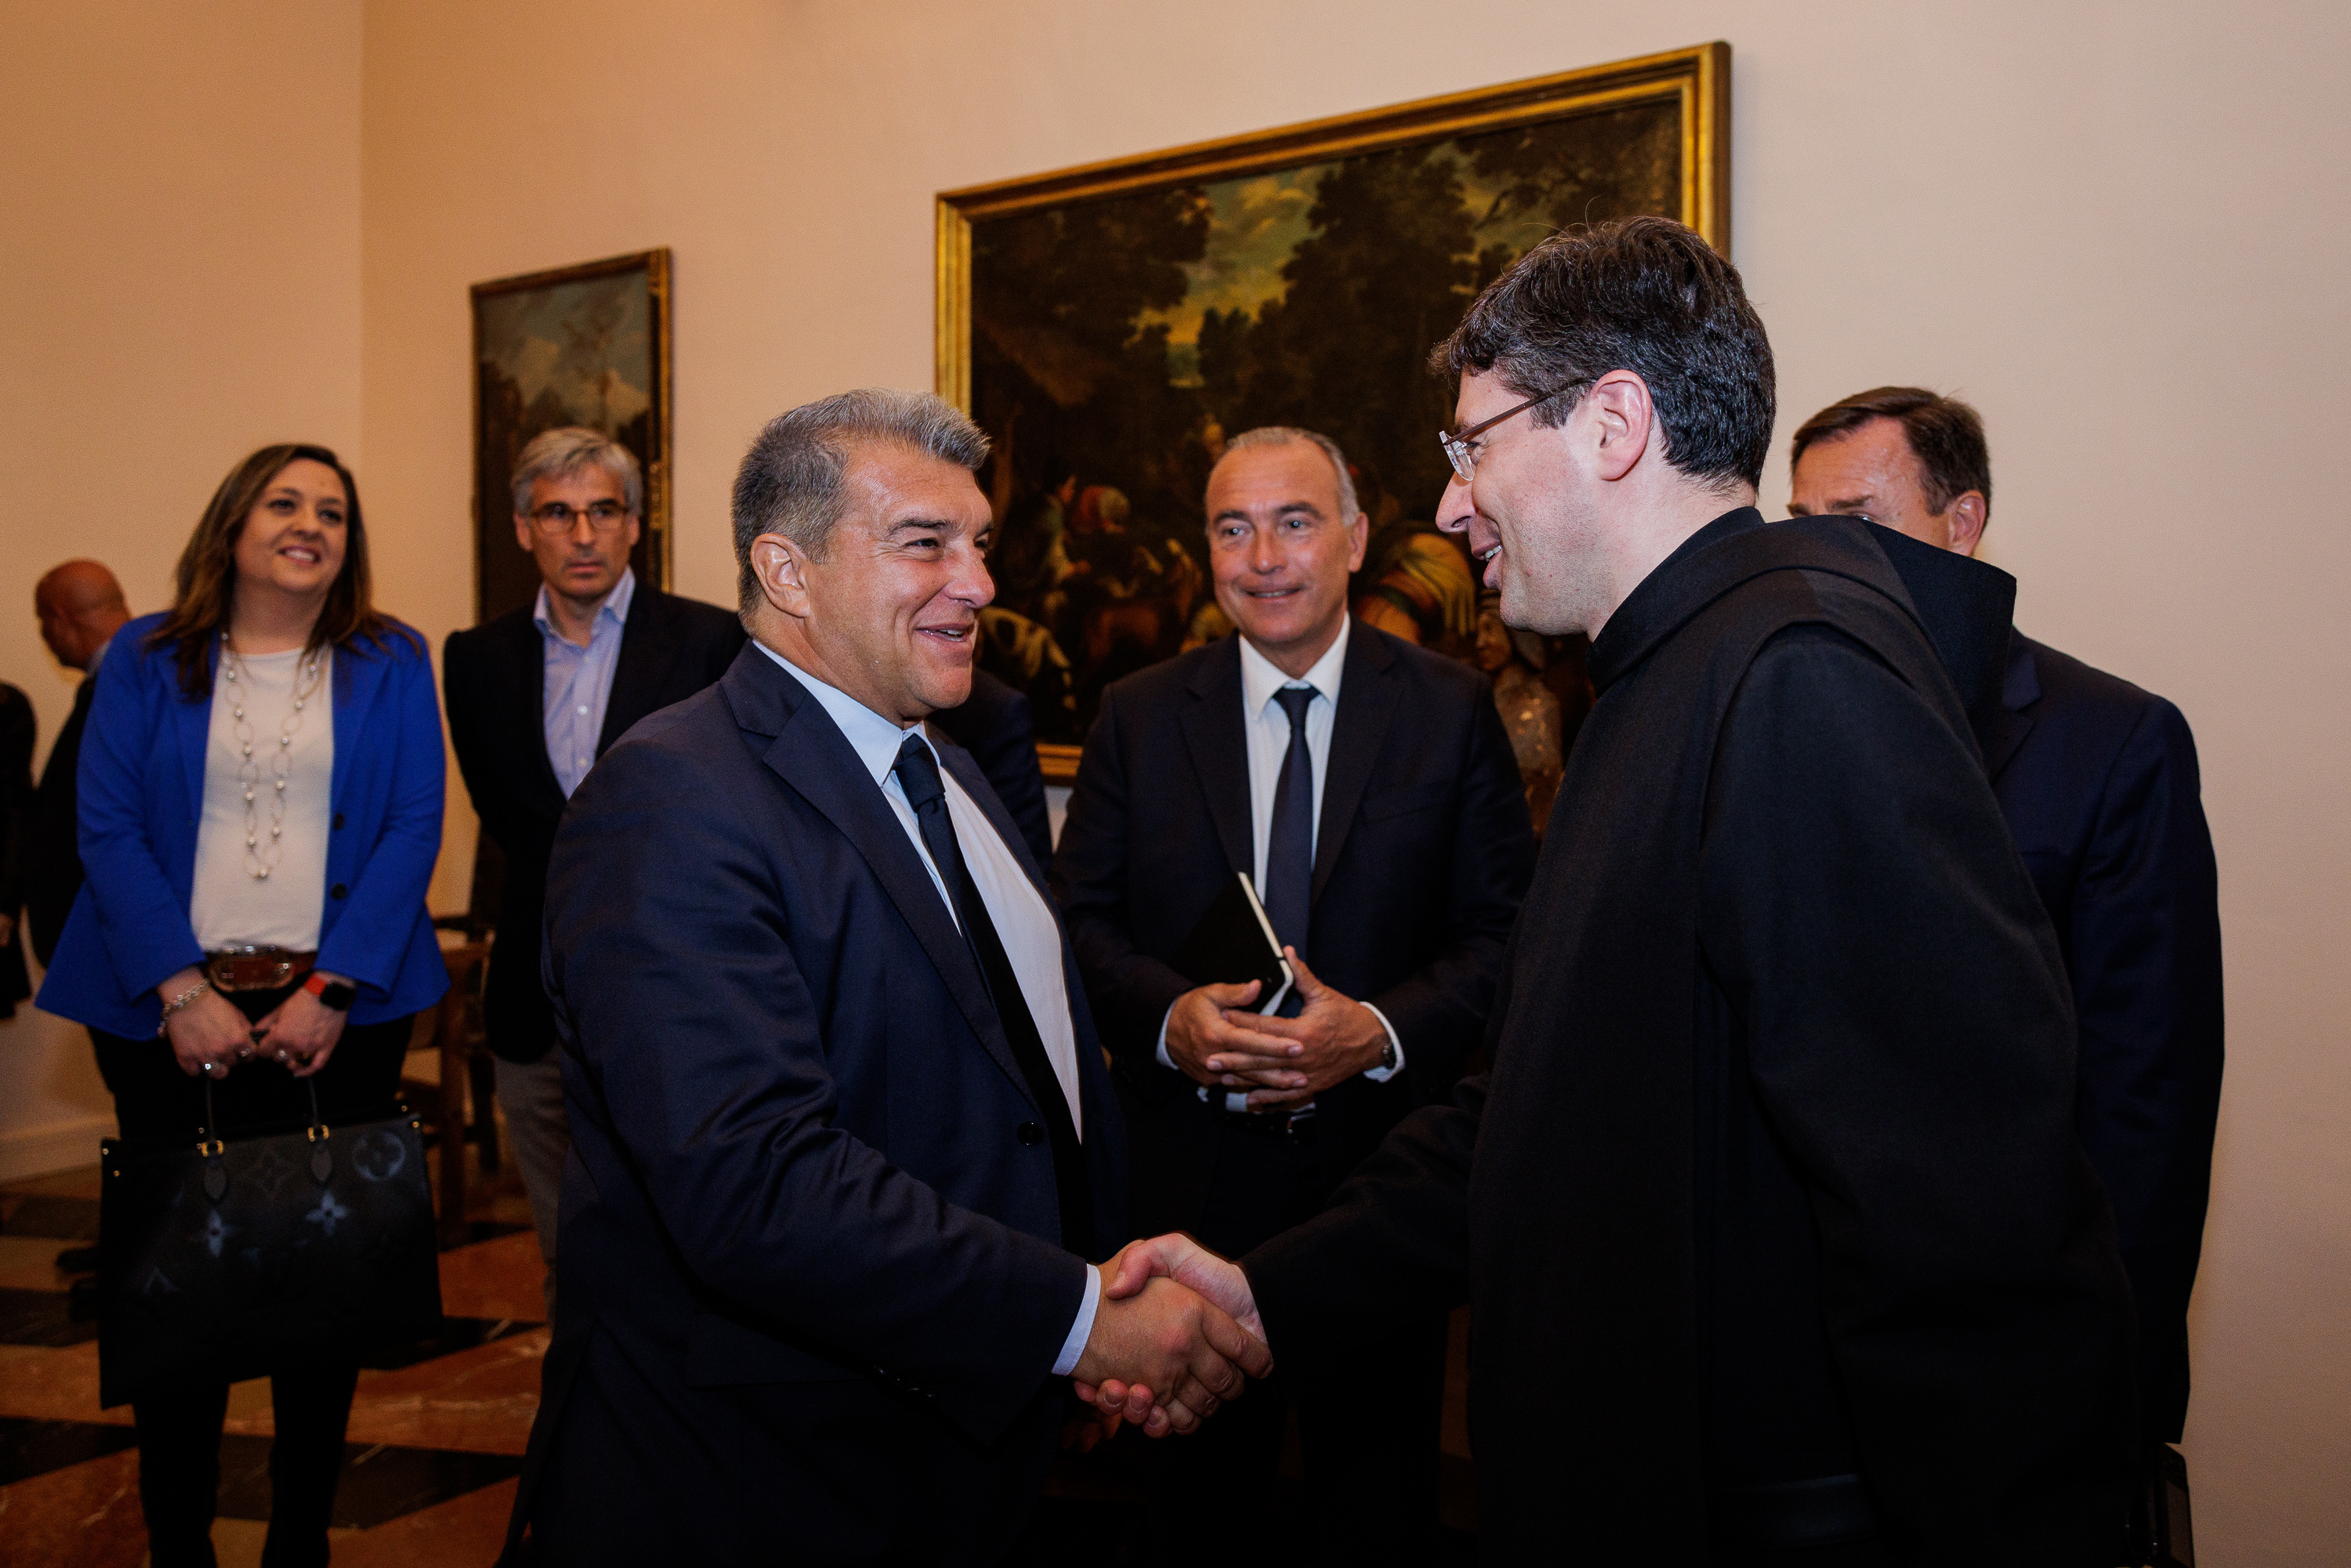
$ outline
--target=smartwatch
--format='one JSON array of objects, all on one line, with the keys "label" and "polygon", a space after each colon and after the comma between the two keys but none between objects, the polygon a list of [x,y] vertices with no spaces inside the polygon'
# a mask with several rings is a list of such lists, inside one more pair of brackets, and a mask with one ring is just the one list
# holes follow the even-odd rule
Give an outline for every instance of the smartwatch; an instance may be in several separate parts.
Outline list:
[{"label": "smartwatch", "polygon": [[356,998],[356,987],[347,983],[329,981],[324,974],[314,970],[304,983],[301,988],[310,993],[326,1008],[340,1012],[348,1011]]}]

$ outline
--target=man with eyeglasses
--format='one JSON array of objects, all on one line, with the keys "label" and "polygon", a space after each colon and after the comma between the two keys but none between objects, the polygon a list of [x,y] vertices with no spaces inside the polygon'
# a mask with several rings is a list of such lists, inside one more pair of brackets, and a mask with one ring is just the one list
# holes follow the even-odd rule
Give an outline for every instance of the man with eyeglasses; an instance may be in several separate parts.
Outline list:
[{"label": "man with eyeglasses", "polygon": [[549,857],[565,804],[598,757],[639,720],[716,682],[747,638],[732,612],[664,592],[636,579],[629,559],[642,531],[643,476],[635,455],[594,429],[566,427],[544,431],[522,450],[512,475],[513,525],[517,544],[533,557],[543,580],[533,606],[450,634],[444,649],[445,706],[453,744],[483,830],[504,853],[505,877],[492,920],[500,936],[484,995],[485,1028],[496,1061],[496,1092],[547,1268],[544,1290],[553,1315],[558,1200],[568,1140],[551,1016],[540,978],[542,910]]},{"label": "man with eyeglasses", "polygon": [[[1492,1561],[1855,1568],[1899,1563],[2114,1564],[2125,1521],[2133,1454],[2128,1292],[2110,1210],[2074,1135],[2074,1024],[2059,945],[1983,773],[1976,719],[1997,709],[2014,582],[1992,569],[1847,517],[1766,526],[1754,500],[1774,421],[1772,351],[1734,267],[1684,225],[1641,217],[1552,235],[1485,290],[1436,360],[1459,384],[1442,526],[1465,532],[1510,624],[1590,637],[1594,706],[1579,736],[1547,837],[1500,980],[1489,1073],[1402,1124],[1315,1218],[1228,1263],[1181,1236],[1136,1243],[1113,1261],[1106,1295],[1169,1272],[1265,1335],[1275,1358],[1354,1356],[1375,1381],[1384,1338],[1419,1313],[1474,1305],[1470,1412],[1483,1554]],[[1104,1384],[1098,1397],[1128,1407],[1140,1396]]]}]

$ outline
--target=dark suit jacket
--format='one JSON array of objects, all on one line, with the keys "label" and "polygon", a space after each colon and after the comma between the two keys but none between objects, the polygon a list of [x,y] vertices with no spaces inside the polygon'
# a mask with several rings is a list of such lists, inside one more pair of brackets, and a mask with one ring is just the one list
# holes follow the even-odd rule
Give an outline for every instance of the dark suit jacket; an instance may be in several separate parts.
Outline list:
[{"label": "dark suit jacket", "polygon": [[[552,1021],[539,981],[542,904],[549,855],[566,801],[546,751],[543,701],[544,645],[529,607],[450,634],[443,650],[445,711],[462,773],[482,825],[505,855],[506,879],[496,917],[503,943],[489,970],[484,1002],[486,1030],[492,1051],[514,1061],[536,1061],[553,1043]],[[726,670],[747,638],[734,613],[703,602],[664,593],[640,580],[631,601],[596,753],[601,756],[637,721],[709,685]]]},{"label": "dark suit jacket", "polygon": [[2179,1440],[2189,1394],[2186,1315],[2200,1250],[2223,1060],[2222,974],[2214,852],[2199,799],[2198,760],[2188,724],[2174,705],[2016,632],[1987,758],[1996,794],[2057,932],[2073,987],[2080,1037],[2078,1134],[2111,1199],[2138,1313],[2141,1416],[2149,1437]]},{"label": "dark suit jacket", "polygon": [[[36,719],[27,697],[14,686],[0,684],[0,912],[15,917],[25,904],[27,888],[27,856],[32,837],[34,795],[30,762],[36,740]],[[24,954],[22,929],[12,931],[5,946],[0,946],[0,1017],[13,1016],[15,1002],[32,995]]]},{"label": "dark suit jacket", "polygon": [[25,902],[34,954],[46,968],[85,877],[78,852],[76,777],[82,736],[87,724],[96,683],[94,676],[85,675],[78,685],[70,713],[52,746],[37,787],[32,813],[33,830],[27,850]]},{"label": "dark suit jacket", "polygon": [[[572,1155],[563,1190],[558,1314],[519,1511],[559,1563],[992,1563],[1040,1491],[1067,1393],[1050,1374],[1082,1299],[1082,1263],[1061,1248],[1051,1150],[977,965],[889,803],[824,708],[754,646],[713,687],[638,725],[582,782],[559,833],[549,878],[547,982],[560,1034]],[[1123,1239],[1123,1162],[1118,1114],[1066,942],[1063,965],[1079,1048],[1082,1134],[1104,1249]],[[967,754],[945,743],[945,765],[1019,852],[1020,836]]]},{"label": "dark suit jacket", "polygon": [[[1317,1096],[1318,1140],[1327,1179],[1336,1182],[1409,1111],[1446,1095],[1483,1032],[1510,928],[1531,876],[1535,851],[1520,776],[1484,676],[1356,622],[1350,634],[1317,834],[1308,962],[1328,985],[1378,1008],[1397,1030],[1406,1070],[1383,1085],[1357,1077]],[[1229,637],[1113,685],[1087,740],[1054,864],[1054,889],[1069,919],[1092,1002],[1115,1061],[1135,1141],[1135,1228],[1144,1235],[1195,1226],[1221,1138],[1228,1134],[1191,1079],[1156,1063],[1158,1031],[1174,999],[1198,983],[1171,967],[1174,954],[1229,877],[1255,868],[1238,636]]]}]

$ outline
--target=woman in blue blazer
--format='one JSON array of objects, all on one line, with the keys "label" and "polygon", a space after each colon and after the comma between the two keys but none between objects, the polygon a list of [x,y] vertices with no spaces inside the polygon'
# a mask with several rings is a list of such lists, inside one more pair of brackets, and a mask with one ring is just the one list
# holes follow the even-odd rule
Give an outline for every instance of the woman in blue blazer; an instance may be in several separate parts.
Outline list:
[{"label": "woman in blue blazer", "polygon": [[[445,992],[448,980],[424,902],[441,832],[445,761],[430,659],[415,632],[373,609],[365,536],[353,477],[328,448],[284,444],[253,454],[224,480],[180,559],[174,608],[126,624],[100,668],[78,764],[78,842],[88,878],[62,933],[37,1005],[89,1026],[126,1141],[191,1139],[214,1106],[215,1134],[308,1121],[312,1091],[329,1125],[390,1116],[413,1015]],[[210,1535],[227,1387],[192,1367],[190,1382],[134,1396],[142,1502],[155,1564],[213,1563]],[[326,1533],[357,1371],[356,1350],[348,1363],[278,1370],[271,1378],[276,1425],[269,1563],[327,1563]]]}]

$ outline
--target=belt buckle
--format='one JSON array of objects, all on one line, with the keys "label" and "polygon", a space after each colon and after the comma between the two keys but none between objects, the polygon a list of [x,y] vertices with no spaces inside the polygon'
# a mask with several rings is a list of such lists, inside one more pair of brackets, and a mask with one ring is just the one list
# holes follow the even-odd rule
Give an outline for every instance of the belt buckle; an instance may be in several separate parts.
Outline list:
[{"label": "belt buckle", "polygon": [[266,990],[282,988],[292,981],[308,956],[281,947],[255,946],[226,948],[205,956],[206,976],[216,989],[226,991]]}]

